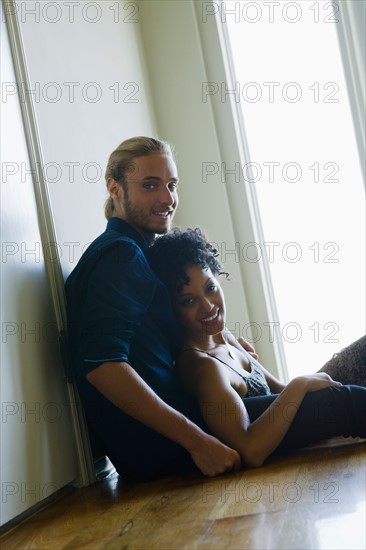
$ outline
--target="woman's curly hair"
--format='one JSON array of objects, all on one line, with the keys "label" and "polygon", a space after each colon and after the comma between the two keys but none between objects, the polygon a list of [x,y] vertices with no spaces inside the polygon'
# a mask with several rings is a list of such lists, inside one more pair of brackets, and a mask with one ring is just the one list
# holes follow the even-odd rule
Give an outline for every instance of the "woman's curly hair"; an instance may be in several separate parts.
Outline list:
[{"label": "woman's curly hair", "polygon": [[149,262],[152,268],[161,281],[167,286],[170,292],[181,292],[184,285],[189,284],[189,278],[185,271],[186,266],[190,264],[201,266],[203,268],[210,268],[214,275],[224,274],[228,277],[228,274],[221,271],[221,266],[217,259],[218,255],[218,251],[210,244],[202,232],[199,228],[189,228],[185,230],[174,228],[171,232],[157,238],[149,250],[148,256]]}]

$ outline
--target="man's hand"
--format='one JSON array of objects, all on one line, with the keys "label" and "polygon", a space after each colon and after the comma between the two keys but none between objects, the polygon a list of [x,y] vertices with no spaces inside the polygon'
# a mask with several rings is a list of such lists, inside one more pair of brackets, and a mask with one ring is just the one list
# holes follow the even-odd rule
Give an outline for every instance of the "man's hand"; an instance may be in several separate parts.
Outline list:
[{"label": "man's hand", "polygon": [[204,435],[195,449],[191,449],[190,452],[192,459],[202,474],[208,477],[214,477],[226,472],[239,470],[241,466],[241,461],[239,453],[222,443],[216,438],[207,434]]},{"label": "man's hand", "polygon": [[239,337],[238,339],[238,343],[256,360],[260,359],[259,358],[259,357],[255,351],[254,347],[246,341],[243,337]]}]

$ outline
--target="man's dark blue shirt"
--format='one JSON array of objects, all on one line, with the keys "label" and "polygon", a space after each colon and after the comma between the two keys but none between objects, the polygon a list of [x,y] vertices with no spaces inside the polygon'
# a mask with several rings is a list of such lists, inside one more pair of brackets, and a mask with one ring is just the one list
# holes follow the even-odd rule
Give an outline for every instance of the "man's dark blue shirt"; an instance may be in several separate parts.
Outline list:
[{"label": "man's dark blue shirt", "polygon": [[86,412],[95,415],[97,409],[100,414],[106,414],[112,405],[85,379],[87,373],[106,362],[128,362],[145,381],[162,399],[182,412],[187,412],[188,398],[183,391],[173,362],[174,356],[178,350],[180,341],[178,328],[173,314],[167,289],[154,274],[144,256],[149,245],[138,232],[121,218],[110,218],[106,230],[88,248],[67,280],[66,287],[70,347],[76,380]]}]

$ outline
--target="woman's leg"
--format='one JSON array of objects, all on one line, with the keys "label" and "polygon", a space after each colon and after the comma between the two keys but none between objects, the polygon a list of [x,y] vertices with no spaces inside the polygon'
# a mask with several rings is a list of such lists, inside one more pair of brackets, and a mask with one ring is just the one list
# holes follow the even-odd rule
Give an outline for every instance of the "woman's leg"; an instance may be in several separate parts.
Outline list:
[{"label": "woman's leg", "polygon": [[343,384],[352,384],[366,387],[366,336],[364,336],[341,351],[333,356],[318,372],[326,372],[335,380],[340,382]]},{"label": "woman's leg", "polygon": [[[292,424],[289,423],[289,430],[275,452],[282,452],[304,446],[337,436],[366,438],[366,388],[358,386],[343,386],[339,388],[330,387],[306,394]],[[252,422],[262,414],[275,399],[276,396],[262,396],[242,399]]]}]

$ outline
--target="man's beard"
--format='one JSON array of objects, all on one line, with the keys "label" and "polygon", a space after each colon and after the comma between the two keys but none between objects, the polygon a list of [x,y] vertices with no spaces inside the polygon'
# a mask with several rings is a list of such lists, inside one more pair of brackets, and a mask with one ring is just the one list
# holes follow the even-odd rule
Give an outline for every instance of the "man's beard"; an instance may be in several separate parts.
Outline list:
[{"label": "man's beard", "polygon": [[137,205],[133,204],[129,197],[127,189],[123,188],[124,198],[124,210],[126,221],[132,225],[136,228],[138,228],[146,234],[148,233],[151,235],[151,239],[153,239],[155,234],[165,234],[170,230],[172,218],[171,214],[169,218],[166,226],[163,228],[157,219],[156,224],[151,218],[151,212],[147,213],[144,209],[138,207]]}]

